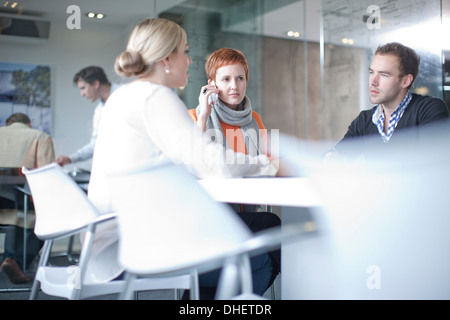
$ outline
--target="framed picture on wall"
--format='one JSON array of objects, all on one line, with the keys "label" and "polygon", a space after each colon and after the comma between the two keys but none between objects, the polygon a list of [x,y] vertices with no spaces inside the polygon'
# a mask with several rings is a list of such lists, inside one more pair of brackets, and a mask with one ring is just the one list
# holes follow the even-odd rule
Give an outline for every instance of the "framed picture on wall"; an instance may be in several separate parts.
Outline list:
[{"label": "framed picture on wall", "polygon": [[20,63],[0,62],[0,126],[4,126],[7,118],[14,113],[25,113],[31,119],[32,127],[51,134],[51,130],[50,77],[50,67],[46,65],[41,65]]}]

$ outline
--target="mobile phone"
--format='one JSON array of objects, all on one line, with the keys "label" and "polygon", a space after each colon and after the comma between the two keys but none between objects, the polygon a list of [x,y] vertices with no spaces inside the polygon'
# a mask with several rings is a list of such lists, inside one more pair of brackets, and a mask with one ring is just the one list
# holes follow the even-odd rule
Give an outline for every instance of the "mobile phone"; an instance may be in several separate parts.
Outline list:
[{"label": "mobile phone", "polygon": [[208,104],[214,103],[212,104],[215,104],[216,103],[218,98],[218,94],[216,93],[211,93],[208,98]]},{"label": "mobile phone", "polygon": [[[208,98],[208,104],[212,104],[210,103],[216,104],[218,98],[218,94],[216,93],[211,93]],[[211,81],[210,85],[215,85],[215,82],[213,81]]]}]

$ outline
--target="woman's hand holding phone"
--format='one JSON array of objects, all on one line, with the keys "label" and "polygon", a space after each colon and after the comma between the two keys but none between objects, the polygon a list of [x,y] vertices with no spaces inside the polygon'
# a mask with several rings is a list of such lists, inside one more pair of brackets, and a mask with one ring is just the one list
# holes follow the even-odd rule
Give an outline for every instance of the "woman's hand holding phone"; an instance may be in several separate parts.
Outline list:
[{"label": "woman's hand holding phone", "polygon": [[197,123],[204,132],[206,129],[206,122],[208,118],[211,113],[211,109],[218,99],[218,95],[219,91],[215,85],[214,81],[211,81],[211,83],[207,85],[202,87],[200,92],[199,101],[200,111],[198,115]]}]

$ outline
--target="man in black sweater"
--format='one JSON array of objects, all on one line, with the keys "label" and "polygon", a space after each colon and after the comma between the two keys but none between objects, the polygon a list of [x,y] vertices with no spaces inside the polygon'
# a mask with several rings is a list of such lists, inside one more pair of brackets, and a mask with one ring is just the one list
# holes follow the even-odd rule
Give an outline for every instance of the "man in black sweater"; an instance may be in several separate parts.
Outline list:
[{"label": "man in black sweater", "polygon": [[416,141],[422,129],[433,125],[449,117],[449,112],[445,103],[440,99],[428,96],[417,95],[409,91],[419,71],[420,58],[413,50],[399,43],[389,43],[377,48],[369,70],[369,85],[370,101],[376,105],[372,109],[362,111],[352,122],[343,138],[328,155],[337,154],[351,157],[372,152],[379,152],[384,149],[392,149],[395,140],[399,135],[394,136],[394,132],[401,129],[414,127],[418,130],[411,130],[410,141]]}]

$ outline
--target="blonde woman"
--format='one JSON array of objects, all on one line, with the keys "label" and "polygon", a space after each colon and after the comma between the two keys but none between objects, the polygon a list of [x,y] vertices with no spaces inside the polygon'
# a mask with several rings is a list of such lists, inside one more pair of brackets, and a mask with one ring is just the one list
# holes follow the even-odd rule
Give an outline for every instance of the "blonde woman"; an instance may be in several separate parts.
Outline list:
[{"label": "blonde woman", "polygon": [[[262,174],[275,175],[276,169],[264,155],[248,159],[239,159],[246,155],[228,152],[220,145],[206,141],[201,131],[193,122],[186,111],[186,107],[172,89],[187,86],[189,76],[188,69],[191,63],[185,31],[176,23],[163,19],[147,19],[136,25],[131,34],[125,51],[118,56],[115,63],[116,72],[125,77],[136,77],[132,81],[116,90],[107,101],[101,121],[93,159],[93,163],[88,193],[90,198],[100,211],[106,212],[114,208],[107,182],[109,174],[117,170],[124,170],[148,163],[157,163],[169,159],[177,163],[183,163],[195,174],[202,177],[221,176],[225,177]],[[120,275],[122,271],[117,264],[117,236],[115,226],[111,225],[97,232],[88,274],[88,281],[108,281]],[[230,164],[224,163],[225,154],[234,160]],[[202,146],[202,157],[198,156],[198,146]]]}]

